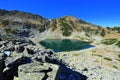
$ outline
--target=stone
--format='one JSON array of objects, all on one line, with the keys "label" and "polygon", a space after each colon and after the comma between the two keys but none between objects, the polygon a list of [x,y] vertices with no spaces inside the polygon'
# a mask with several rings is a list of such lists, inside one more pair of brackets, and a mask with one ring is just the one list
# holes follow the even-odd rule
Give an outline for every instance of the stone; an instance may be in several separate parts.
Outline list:
[{"label": "stone", "polygon": [[11,52],[9,51],[5,51],[4,54],[7,54],[5,55],[10,56]]},{"label": "stone", "polygon": [[24,52],[25,48],[24,46],[20,46],[16,48],[18,49],[16,50],[19,54],[20,53]]},{"label": "stone", "polygon": [[57,65],[46,63],[45,62],[42,66],[39,62],[34,62],[34,63],[22,65],[20,66],[18,71],[19,75],[18,76],[20,77],[15,77],[15,79],[13,80],[59,80],[57,79],[56,79],[56,75],[59,69],[59,66]]},{"label": "stone", "polygon": [[31,55],[35,54],[34,50],[27,48],[27,49],[28,54],[32,54]]}]

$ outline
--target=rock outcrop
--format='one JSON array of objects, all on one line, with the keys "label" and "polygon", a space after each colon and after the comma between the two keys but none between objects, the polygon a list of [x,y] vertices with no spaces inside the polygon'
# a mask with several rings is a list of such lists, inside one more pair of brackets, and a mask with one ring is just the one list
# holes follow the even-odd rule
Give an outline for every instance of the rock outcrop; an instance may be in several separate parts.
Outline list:
[{"label": "rock outcrop", "polygon": [[64,80],[62,79],[69,80],[86,80],[87,78],[87,77],[75,71],[73,71],[67,67],[66,63],[65,63],[58,59],[56,55],[53,51],[49,50],[45,50],[39,51],[39,50],[33,53],[33,52],[31,53],[32,50],[29,47],[30,52],[24,54],[25,56],[24,55],[23,57],[23,53],[17,53],[17,50],[16,53],[11,53],[10,57],[5,54],[1,55],[0,64],[0,80],[34,80],[32,79],[37,80]]}]

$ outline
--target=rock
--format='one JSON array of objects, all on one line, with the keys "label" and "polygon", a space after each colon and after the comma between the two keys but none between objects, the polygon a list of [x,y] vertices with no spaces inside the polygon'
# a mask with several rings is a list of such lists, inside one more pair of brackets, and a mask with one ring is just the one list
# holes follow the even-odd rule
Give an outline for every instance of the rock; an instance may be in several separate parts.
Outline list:
[{"label": "rock", "polygon": [[4,46],[0,44],[0,47]]},{"label": "rock", "polygon": [[4,54],[7,54],[5,55],[10,56],[11,52],[9,51],[5,51]]},{"label": "rock", "polygon": [[46,52],[47,54],[52,55],[54,54],[52,50],[51,49],[47,49]]},{"label": "rock", "polygon": [[13,52],[15,51],[15,47],[12,47],[5,50]]},{"label": "rock", "polygon": [[5,79],[6,80],[14,80],[14,76],[18,77],[18,71],[17,73],[18,69],[18,66],[14,67],[12,67],[6,70],[6,72],[5,70],[3,74]]},{"label": "rock", "polygon": [[5,63],[4,59],[0,59],[0,73],[3,73],[3,71],[5,67]]},{"label": "rock", "polygon": [[34,50],[27,48],[27,49],[28,54],[32,54],[31,55],[35,54]]},{"label": "rock", "polygon": [[31,62],[30,58],[26,57],[23,57],[19,58],[13,62],[7,65],[8,69],[6,69],[3,73],[3,77],[4,75],[5,80],[14,80],[14,76],[18,77],[18,68],[19,66],[27,63],[31,63]]},{"label": "rock", "polygon": [[56,78],[56,74],[58,73],[59,67],[60,66],[52,64],[46,63],[45,62],[42,66],[39,62],[34,62],[34,63],[22,65],[19,67],[19,72],[18,70],[19,75],[18,79],[16,76],[14,80],[59,80],[57,79]]},{"label": "rock", "polygon": [[18,53],[22,53],[25,49],[24,46],[20,46],[16,48],[18,49],[16,50]]},{"label": "rock", "polygon": [[19,66],[23,64],[31,63],[33,61],[28,57],[26,57],[22,56],[22,57],[17,59],[13,62],[7,65],[7,67],[10,67]]},{"label": "rock", "polygon": [[5,61],[7,57],[6,54],[2,54],[1,56],[0,54],[0,80],[5,80],[4,73],[3,72],[6,66],[5,65]]},{"label": "rock", "polygon": [[0,41],[2,41],[2,38],[0,38]]},{"label": "rock", "polygon": [[87,70],[89,69],[85,68],[81,71],[89,71]]}]

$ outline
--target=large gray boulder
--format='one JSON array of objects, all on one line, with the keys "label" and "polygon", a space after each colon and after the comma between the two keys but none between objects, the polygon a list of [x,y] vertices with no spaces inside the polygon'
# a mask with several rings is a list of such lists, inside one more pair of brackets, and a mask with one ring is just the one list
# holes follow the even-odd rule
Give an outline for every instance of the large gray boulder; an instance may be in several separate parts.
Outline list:
[{"label": "large gray boulder", "polygon": [[56,75],[59,74],[60,71],[58,70],[60,69],[58,65],[46,63],[41,64],[40,62],[35,61],[34,63],[22,65],[20,66],[18,71],[19,75],[18,76],[20,77],[15,77],[15,79],[13,80],[58,80],[59,77]]}]

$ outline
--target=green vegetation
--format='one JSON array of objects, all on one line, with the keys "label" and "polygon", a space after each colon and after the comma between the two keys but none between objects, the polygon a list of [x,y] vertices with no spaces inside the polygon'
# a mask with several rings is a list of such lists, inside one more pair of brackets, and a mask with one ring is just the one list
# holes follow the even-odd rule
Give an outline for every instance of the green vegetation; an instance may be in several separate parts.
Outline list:
[{"label": "green vegetation", "polygon": [[67,23],[63,22],[66,20],[63,18],[60,19],[61,25],[62,34],[65,36],[70,36],[73,30],[71,26]]},{"label": "green vegetation", "polygon": [[120,41],[117,42],[119,43],[115,44],[120,48]]},{"label": "green vegetation", "polygon": [[45,27],[43,26],[42,25],[39,29],[39,31],[40,33],[44,31],[45,31]]},{"label": "green vegetation", "polygon": [[110,27],[106,27],[108,29],[112,29]]},{"label": "green vegetation", "polygon": [[96,35],[100,33],[98,28],[95,32]]},{"label": "green vegetation", "polygon": [[64,22],[65,21],[65,17],[61,18],[60,17],[60,22]]},{"label": "green vegetation", "polygon": [[9,21],[7,20],[2,20],[1,22],[3,26],[5,26],[9,25]]},{"label": "green vegetation", "polygon": [[96,50],[92,50],[93,53],[96,53]]},{"label": "green vegetation", "polygon": [[7,11],[3,9],[4,10],[0,10],[0,15],[3,16],[6,14],[9,14],[9,11]]},{"label": "green vegetation", "polygon": [[118,54],[119,59],[120,58],[120,54]]},{"label": "green vegetation", "polygon": [[102,55],[96,54],[92,54],[92,56],[104,57]]},{"label": "green vegetation", "polygon": [[113,61],[111,60],[113,59],[106,57],[104,59],[109,61]]},{"label": "green vegetation", "polygon": [[102,40],[102,43],[107,45],[111,45],[117,42],[117,39],[104,39],[106,40]]},{"label": "green vegetation", "polygon": [[3,30],[8,34],[17,34],[17,32],[20,31],[16,29],[6,28]]},{"label": "green vegetation", "polygon": [[118,67],[117,66],[113,66],[113,68],[118,69]]},{"label": "green vegetation", "polygon": [[90,37],[90,35],[86,33],[84,34],[88,37]]},{"label": "green vegetation", "polygon": [[103,28],[100,34],[103,38],[106,34],[105,30]]},{"label": "green vegetation", "polygon": [[120,61],[120,59],[115,59],[119,61]]},{"label": "green vegetation", "polygon": [[79,56],[81,54],[73,54],[73,56]]},{"label": "green vegetation", "polygon": [[119,34],[120,32],[120,27],[118,26],[115,27],[111,29],[114,30],[118,31]]},{"label": "green vegetation", "polygon": [[93,30],[89,27],[82,27],[83,31],[88,32],[92,31]]},{"label": "green vegetation", "polygon": [[52,19],[51,22],[52,27],[52,31],[54,31],[57,27],[57,23],[56,19]]}]

